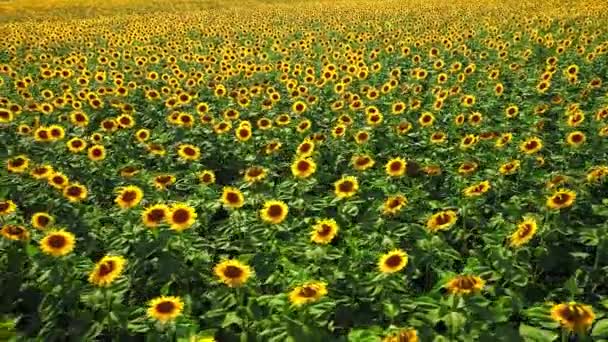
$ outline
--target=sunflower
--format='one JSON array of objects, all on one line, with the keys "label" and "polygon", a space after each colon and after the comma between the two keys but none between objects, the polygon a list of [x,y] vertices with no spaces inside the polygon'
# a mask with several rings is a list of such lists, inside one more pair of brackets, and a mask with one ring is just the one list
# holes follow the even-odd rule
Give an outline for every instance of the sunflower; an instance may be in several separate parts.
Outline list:
[{"label": "sunflower", "polygon": [[64,230],[55,230],[47,233],[44,238],[40,242],[40,247],[43,253],[56,257],[63,256],[68,254],[72,252],[75,246],[75,236],[71,233]]},{"label": "sunflower", "polygon": [[542,149],[543,145],[542,140],[539,138],[535,137],[531,137],[520,144],[520,149],[523,153],[528,154],[532,154],[537,152]]},{"label": "sunflower", "polygon": [[298,147],[296,151],[296,154],[300,157],[304,158],[309,156],[313,154],[315,147],[315,142],[311,140],[307,139],[301,143]]},{"label": "sunflower", "polygon": [[575,302],[571,302],[567,303],[555,304],[550,310],[551,318],[557,322],[563,327],[570,331],[578,333],[583,333],[590,328],[595,318],[595,315],[591,306],[577,303]]},{"label": "sunflower", "polygon": [[368,169],[372,167],[375,163],[375,161],[368,155],[356,155],[351,158],[351,163],[355,169],[359,171],[363,171]]},{"label": "sunflower", "polygon": [[179,297],[173,296],[162,296],[154,299],[150,301],[148,306],[147,313],[148,317],[158,320],[160,323],[164,324],[175,319],[180,316],[183,310],[184,306],[183,300]]},{"label": "sunflower", "polygon": [[135,137],[137,141],[142,143],[147,141],[150,137],[151,133],[150,134],[150,130],[146,129],[140,129],[135,133]]},{"label": "sunflower", "polygon": [[341,199],[345,198],[349,198],[355,195],[359,188],[359,184],[357,178],[353,176],[344,176],[340,179],[334,183],[334,192],[337,197]]},{"label": "sunflower", "polygon": [[317,167],[315,162],[311,159],[303,157],[298,158],[292,163],[291,168],[292,173],[295,177],[303,179],[309,177],[316,172]]},{"label": "sunflower", "polygon": [[432,134],[430,138],[430,142],[434,144],[439,144],[445,142],[447,138],[447,136],[445,133],[441,132],[436,132]]},{"label": "sunflower", "polygon": [[130,185],[128,186],[122,187],[117,190],[118,194],[114,201],[119,207],[124,209],[133,207],[137,205],[143,198],[143,193],[142,189],[136,186]]},{"label": "sunflower", "polygon": [[235,132],[235,135],[238,140],[242,142],[248,141],[251,137],[252,136],[252,132],[251,127],[242,125],[240,126],[239,126]]},{"label": "sunflower", "polygon": [[104,146],[102,145],[92,145],[88,150],[88,158],[93,161],[100,161],[106,158],[106,151]]},{"label": "sunflower", "polygon": [[11,214],[16,211],[17,208],[15,204],[12,200],[3,200],[1,201],[0,202],[0,216],[6,216]]},{"label": "sunflower", "polygon": [[574,147],[578,147],[584,143],[586,141],[586,137],[584,133],[580,131],[573,131],[575,132],[571,132],[567,135],[566,140],[567,144]]},{"label": "sunflower", "polygon": [[89,119],[88,117],[85,113],[78,111],[70,113],[70,122],[74,125],[78,127],[86,127],[89,123]]},{"label": "sunflower", "polygon": [[450,280],[445,286],[448,292],[447,293],[464,295],[469,294],[476,293],[482,290],[485,284],[484,280],[477,276],[467,275],[458,275]]},{"label": "sunflower", "polygon": [[461,149],[467,149],[475,145],[477,142],[479,138],[476,135],[472,134],[468,134],[464,136],[461,141],[460,146]]},{"label": "sunflower", "polygon": [[495,145],[497,148],[501,148],[505,146],[512,140],[513,134],[511,133],[504,133],[496,140]]},{"label": "sunflower", "polygon": [[302,114],[305,110],[306,112],[307,107],[306,103],[302,101],[297,101],[293,103],[292,107],[292,111],[296,114]]},{"label": "sunflower", "polygon": [[189,144],[180,144],[178,147],[178,154],[181,159],[185,161],[191,161],[198,160],[200,157],[200,149],[197,147],[193,145]]},{"label": "sunflower", "polygon": [[54,219],[52,216],[45,212],[36,212],[38,213],[34,213],[31,219],[31,223],[34,228],[42,230],[46,229],[48,227],[54,223]]},{"label": "sunflower", "polygon": [[0,231],[0,234],[9,240],[20,241],[25,241],[29,240],[30,235],[28,231],[25,227],[17,225],[9,224],[5,224]]},{"label": "sunflower", "polygon": [[48,179],[53,172],[53,167],[49,165],[41,165],[34,168],[30,171],[30,175],[34,178],[39,180]]},{"label": "sunflower", "polygon": [[395,249],[381,256],[378,262],[378,266],[379,270],[383,273],[394,273],[399,271],[403,269],[407,265],[408,261],[408,254],[404,251],[400,249]]},{"label": "sunflower", "polygon": [[326,283],[322,282],[314,281],[316,282],[309,282],[295,287],[289,294],[289,299],[291,303],[295,306],[302,306],[302,305],[318,301],[323,297],[327,295],[327,290]]},{"label": "sunflower", "polygon": [[168,174],[162,174],[156,176],[153,181],[154,186],[159,190],[165,190],[168,186],[176,182],[176,177],[172,175]]},{"label": "sunflower", "polygon": [[93,284],[97,286],[104,287],[109,285],[113,282],[120,276],[124,269],[126,263],[126,259],[121,256],[117,256],[107,255],[102,258],[96,263],[94,268],[90,274],[89,273],[88,281]]},{"label": "sunflower", "polygon": [[423,127],[425,127],[432,126],[435,120],[435,118],[432,113],[428,112],[424,112],[419,118],[419,124]]},{"label": "sunflower", "polygon": [[311,236],[311,241],[320,244],[327,244],[331,242],[335,237],[339,231],[339,227],[337,223],[334,219],[321,219],[312,227]]},{"label": "sunflower", "polygon": [[63,139],[65,136],[65,131],[63,127],[58,125],[52,125],[48,127],[49,133],[50,135],[52,140],[54,141]]},{"label": "sunflower", "polygon": [[146,145],[146,147],[147,151],[152,155],[159,156],[163,156],[166,154],[166,150],[165,149],[162,145],[154,143],[150,143]]},{"label": "sunflower", "polygon": [[463,192],[466,197],[477,197],[482,195],[488,191],[490,190],[491,186],[489,182],[490,181],[482,181],[482,182],[472,185],[464,189]]},{"label": "sunflower", "polygon": [[46,142],[51,140],[50,132],[49,132],[48,128],[44,127],[38,127],[34,132],[34,137],[35,141],[42,142]]},{"label": "sunflower", "polygon": [[119,173],[122,177],[129,178],[133,177],[135,175],[141,171],[134,166],[125,166],[119,170]]},{"label": "sunflower", "polygon": [[260,211],[260,215],[263,221],[267,223],[274,224],[279,224],[285,220],[288,214],[289,209],[287,205],[283,201],[273,200],[269,200],[265,202],[263,207]]},{"label": "sunflower", "polygon": [[86,187],[78,183],[71,183],[63,188],[63,195],[67,198],[69,202],[79,202],[85,200],[88,194],[88,191]]},{"label": "sunflower", "polygon": [[196,209],[184,203],[178,203],[172,205],[169,212],[167,217],[167,221],[170,225],[170,229],[180,232],[191,227],[195,223],[197,216]]},{"label": "sunflower", "polygon": [[505,110],[505,115],[509,118],[513,118],[518,115],[519,111],[519,110],[518,106],[514,105],[509,105]]},{"label": "sunflower", "polygon": [[267,176],[267,172],[265,168],[258,166],[252,166],[245,170],[245,174],[244,178],[246,182],[253,183],[258,182],[262,180]]},{"label": "sunflower", "polygon": [[393,177],[400,177],[404,175],[406,170],[407,164],[405,160],[403,158],[397,157],[398,158],[393,158],[388,161],[385,166],[385,171],[388,176]]},{"label": "sunflower", "polygon": [[512,161],[505,163],[504,164],[500,166],[499,171],[501,174],[506,175],[510,175],[516,173],[520,167],[521,163],[519,160],[512,160]]},{"label": "sunflower", "polygon": [[57,189],[62,189],[66,187],[69,183],[69,180],[67,176],[60,172],[55,171],[51,173],[51,174],[47,179],[48,183],[52,186]]},{"label": "sunflower", "polygon": [[23,155],[20,155],[8,160],[7,163],[7,168],[9,172],[18,173],[22,173],[26,171],[29,166],[30,162],[29,158]]},{"label": "sunflower", "polygon": [[474,162],[465,162],[461,164],[458,169],[458,173],[462,175],[468,175],[474,172],[478,169],[478,164]]},{"label": "sunflower", "polygon": [[230,287],[239,287],[245,284],[250,277],[251,277],[253,272],[249,266],[237,260],[233,259],[228,259],[230,260],[225,260],[217,264],[214,268],[214,272],[217,277],[219,277],[222,282]]},{"label": "sunflower", "polygon": [[215,178],[215,173],[211,170],[202,170],[198,175],[198,180],[202,183],[207,185],[215,183],[216,177]]},{"label": "sunflower", "polygon": [[396,332],[390,335],[385,337],[382,341],[383,342],[419,342],[418,333],[417,335],[417,330],[413,328],[408,328],[410,329],[403,329]]},{"label": "sunflower", "polygon": [[407,206],[408,202],[407,198],[400,194],[396,195],[390,196],[384,201],[382,208],[383,215],[394,215],[400,212],[403,207]]},{"label": "sunflower", "polygon": [[608,178],[608,166],[595,166],[591,168],[587,174],[586,178],[587,182],[591,183],[595,183],[604,180],[607,176]]},{"label": "sunflower", "polygon": [[576,193],[573,191],[563,189],[559,189],[554,194],[547,198],[546,204],[550,209],[554,209],[558,210],[564,208],[572,206],[576,198]]},{"label": "sunflower", "polygon": [[445,210],[447,211],[442,211],[434,214],[428,219],[426,224],[427,228],[430,232],[436,232],[440,230],[446,230],[453,226],[458,219],[457,212],[450,210]]},{"label": "sunflower", "polygon": [[80,138],[76,137],[73,138],[67,141],[66,145],[67,145],[69,151],[73,153],[78,153],[86,149],[87,145],[86,141]]},{"label": "sunflower", "polygon": [[145,226],[149,228],[154,228],[164,222],[168,217],[170,212],[170,208],[166,205],[162,204],[155,204],[148,207],[143,211],[141,215],[142,221]]},{"label": "sunflower", "polygon": [[241,208],[244,204],[245,201],[243,193],[239,189],[232,187],[224,187],[221,199],[221,201],[226,207],[234,209]]},{"label": "sunflower", "polygon": [[531,217],[526,217],[522,222],[518,224],[517,229],[514,233],[511,234],[510,239],[510,246],[515,247],[519,247],[527,243],[533,238],[537,231],[537,223],[535,219]]}]

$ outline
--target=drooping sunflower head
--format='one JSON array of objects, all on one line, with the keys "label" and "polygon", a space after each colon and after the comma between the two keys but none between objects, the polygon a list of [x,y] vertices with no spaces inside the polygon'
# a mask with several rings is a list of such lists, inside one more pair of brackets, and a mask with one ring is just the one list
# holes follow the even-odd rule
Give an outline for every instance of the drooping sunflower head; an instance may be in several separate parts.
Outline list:
[{"label": "drooping sunflower head", "polygon": [[309,282],[296,287],[291,291],[289,295],[289,299],[292,304],[297,307],[310,303],[318,301],[328,293],[326,284],[323,282]]},{"label": "drooping sunflower head", "polygon": [[474,172],[478,169],[478,164],[474,162],[464,162],[459,166],[458,173],[462,175],[468,175],[473,173]]},{"label": "drooping sunflower head", "polygon": [[353,176],[344,176],[334,183],[334,192],[336,196],[341,199],[345,198],[349,198],[355,195],[359,188],[359,184],[357,178]]},{"label": "drooping sunflower head", "polygon": [[226,207],[236,209],[241,207],[244,205],[245,199],[243,193],[239,189],[232,187],[224,187],[221,199],[222,202]]},{"label": "drooping sunflower head", "polygon": [[322,219],[317,222],[312,228],[311,235],[311,241],[320,244],[327,244],[331,242],[335,237],[339,231],[339,227],[336,221],[332,219]]},{"label": "drooping sunflower head", "polygon": [[267,223],[274,224],[279,224],[285,220],[288,214],[289,209],[287,205],[282,201],[274,200],[270,200],[265,202],[263,207],[260,211],[260,215],[263,221]]},{"label": "drooping sunflower head", "polygon": [[533,238],[537,231],[538,227],[537,223],[535,219],[531,217],[526,217],[522,222],[517,225],[517,230],[511,234],[510,239],[510,246],[515,247],[519,247],[527,243]]},{"label": "drooping sunflower head", "polygon": [[116,199],[115,197],[115,202],[119,207],[124,209],[133,207],[139,204],[143,197],[143,190],[136,186],[130,185],[118,189],[118,193]]},{"label": "drooping sunflower head", "polygon": [[442,211],[434,214],[428,219],[426,224],[427,228],[430,232],[435,232],[441,230],[446,230],[450,228],[456,222],[458,217],[456,212],[452,210],[445,210],[447,211]]},{"label": "drooping sunflower head", "polygon": [[38,213],[34,213],[31,219],[31,223],[34,228],[42,230],[46,229],[48,227],[54,223],[54,219],[52,216],[45,212],[36,212]]},{"label": "drooping sunflower head", "polygon": [[107,286],[114,282],[122,273],[124,269],[126,263],[126,259],[124,257],[120,256],[107,255],[98,261],[90,274],[88,279],[91,284],[102,287]]},{"label": "drooping sunflower head", "polygon": [[76,240],[74,234],[71,233],[64,230],[55,230],[47,233],[44,238],[40,242],[40,247],[43,253],[56,257],[64,256],[72,252],[75,246],[75,242]]},{"label": "drooping sunflower head", "polygon": [[167,221],[170,225],[170,229],[180,232],[191,227],[195,223],[197,216],[196,209],[184,203],[177,203],[172,205],[169,212],[167,217]]},{"label": "drooping sunflower head", "polygon": [[393,158],[389,160],[385,166],[385,173],[391,177],[400,177],[404,175],[406,170],[407,164],[405,160],[406,159],[401,158],[397,157],[399,158]]},{"label": "drooping sunflower head", "polygon": [[20,241],[25,241],[29,240],[30,235],[28,230],[24,227],[19,225],[10,224],[6,224],[1,228],[0,233],[3,237],[9,240]]},{"label": "drooping sunflower head", "polygon": [[590,328],[595,318],[595,314],[591,306],[581,304],[574,302],[564,303],[554,305],[550,310],[552,319],[561,324],[565,328],[573,332],[579,333],[583,333]]},{"label": "drooping sunflower head", "polygon": [[239,261],[234,259],[225,260],[217,264],[214,268],[214,273],[222,282],[230,287],[239,287],[245,284],[252,275],[252,270],[249,266]]},{"label": "drooping sunflower head", "polygon": [[476,293],[482,290],[485,284],[484,280],[477,276],[467,275],[458,275],[450,280],[445,286],[448,292],[449,293],[463,295],[469,294]]},{"label": "drooping sunflower head", "polygon": [[406,267],[408,260],[408,254],[404,251],[400,249],[395,249],[381,256],[378,262],[378,266],[379,270],[383,273],[394,273],[399,271]]},{"label": "drooping sunflower head", "polygon": [[154,228],[166,221],[166,220],[169,215],[170,209],[167,205],[161,204],[155,204],[148,207],[142,212],[142,221],[145,226],[150,228]]},{"label": "drooping sunflower head", "polygon": [[547,198],[546,206],[552,209],[557,210],[565,208],[572,206],[577,196],[575,192],[570,190],[563,189],[559,189],[552,195]]},{"label": "drooping sunflower head", "polygon": [[183,300],[179,297],[171,296],[162,296],[154,299],[149,302],[148,310],[147,311],[148,317],[155,319],[164,324],[175,319],[180,316],[183,310],[184,306]]}]

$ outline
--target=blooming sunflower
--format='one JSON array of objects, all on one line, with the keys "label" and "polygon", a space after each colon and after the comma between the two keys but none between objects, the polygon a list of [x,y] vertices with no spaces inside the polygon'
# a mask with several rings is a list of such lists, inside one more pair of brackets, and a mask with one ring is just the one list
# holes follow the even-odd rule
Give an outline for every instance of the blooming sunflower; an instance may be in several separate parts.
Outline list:
[{"label": "blooming sunflower", "polygon": [[0,231],[0,234],[9,240],[20,241],[24,241],[29,240],[30,235],[28,231],[25,227],[17,225],[9,224],[5,224]]},{"label": "blooming sunflower", "polygon": [[499,171],[501,174],[506,175],[510,175],[516,173],[520,167],[521,163],[519,160],[513,160],[511,161],[506,163],[500,166]]},{"label": "blooming sunflower", "polygon": [[198,174],[198,178],[201,183],[208,185],[215,183],[216,177],[215,178],[215,173],[211,170],[203,170]]},{"label": "blooming sunflower", "polygon": [[399,271],[403,269],[407,265],[408,261],[408,254],[404,251],[400,249],[395,249],[381,256],[378,262],[378,266],[379,270],[383,273],[394,273]]},{"label": "blooming sunflower", "polygon": [[75,246],[75,236],[71,233],[64,230],[54,230],[47,233],[44,238],[40,242],[40,247],[43,253],[56,257],[63,256],[68,254],[72,252]]},{"label": "blooming sunflower", "polygon": [[477,276],[467,275],[459,275],[449,280],[445,287],[449,293],[454,294],[464,295],[469,294],[476,293],[482,290],[485,284],[484,280]]},{"label": "blooming sunflower", "polygon": [[38,213],[34,213],[31,219],[31,223],[34,228],[42,230],[46,229],[48,227],[54,223],[54,219],[52,216],[45,212],[36,212]]},{"label": "blooming sunflower", "polygon": [[566,143],[571,146],[576,147],[578,147],[582,145],[586,141],[586,137],[584,133],[580,131],[575,131],[569,133],[566,138]]},{"label": "blooming sunflower", "polygon": [[291,170],[293,175],[298,178],[304,179],[309,177],[316,172],[316,163],[311,159],[303,157],[304,158],[299,158],[295,159],[291,166]]},{"label": "blooming sunflower", "polygon": [[69,202],[79,202],[85,200],[88,194],[88,191],[86,187],[78,183],[71,183],[63,188],[63,195],[67,198]]},{"label": "blooming sunflower", "polygon": [[532,154],[537,152],[541,150],[543,146],[542,140],[539,138],[535,137],[531,137],[520,144],[520,149],[523,153],[528,154]]},{"label": "blooming sunflower", "polygon": [[312,228],[311,235],[311,241],[320,244],[327,244],[331,242],[335,237],[339,231],[339,227],[337,223],[334,219],[323,219],[318,221]]},{"label": "blooming sunflower", "polygon": [[309,282],[296,287],[290,292],[289,297],[290,302],[295,306],[302,306],[302,305],[318,301],[328,293],[326,283],[322,282],[315,281],[313,282]]},{"label": "blooming sunflower", "polygon": [[468,187],[463,190],[463,194],[467,197],[477,197],[482,195],[488,191],[490,190],[491,186],[489,182],[490,181],[482,181],[482,182],[472,185]]},{"label": "blooming sunflower", "polygon": [[167,221],[170,225],[170,229],[180,232],[192,226],[195,222],[197,216],[196,209],[184,203],[178,203],[172,205],[169,212],[167,217]]},{"label": "blooming sunflower", "polygon": [[426,224],[427,228],[430,232],[436,232],[440,230],[446,230],[450,228],[456,222],[458,217],[456,212],[452,210],[445,210],[447,211],[442,211],[434,214],[428,219]]},{"label": "blooming sunflower", "polygon": [[246,182],[253,183],[258,182],[262,180],[267,176],[267,172],[265,168],[258,166],[253,166],[248,168],[245,172],[244,178]]},{"label": "blooming sunflower", "polygon": [[546,205],[551,209],[559,210],[565,208],[572,206],[577,196],[575,192],[569,190],[561,189],[558,190],[552,195],[547,198]]},{"label": "blooming sunflower", "polygon": [[586,305],[574,302],[555,304],[550,311],[552,319],[568,330],[574,332],[583,333],[590,328],[595,318],[595,315],[591,306]]},{"label": "blooming sunflower", "polygon": [[143,211],[141,215],[143,224],[147,227],[152,228],[156,227],[165,221],[169,215],[171,209],[167,205],[161,204],[155,204],[148,207]]},{"label": "blooming sunflower", "polygon": [[413,328],[408,328],[410,329],[403,329],[389,335],[385,337],[382,341],[383,342],[419,342],[418,333],[417,335],[417,330]]},{"label": "blooming sunflower", "polygon": [[173,296],[162,296],[154,299],[149,302],[147,313],[148,317],[155,319],[164,324],[175,319],[180,316],[183,310],[184,306],[183,300],[179,297]]},{"label": "blooming sunflower", "polygon": [[142,143],[147,141],[150,137],[151,133],[150,134],[150,130],[146,129],[140,129],[135,133],[135,137],[137,141]]},{"label": "blooming sunflower", "polygon": [[264,203],[263,207],[260,211],[260,215],[263,221],[267,223],[275,224],[279,224],[285,220],[288,214],[289,209],[287,205],[283,201],[273,200],[269,200]]},{"label": "blooming sunflower", "polygon": [[510,239],[510,246],[515,247],[519,247],[527,243],[533,238],[537,231],[537,223],[535,219],[531,217],[526,217],[522,222],[518,224],[517,229],[514,233],[511,234]]},{"label": "blooming sunflower", "polygon": [[458,173],[462,175],[468,175],[474,172],[478,169],[478,164],[474,162],[464,162],[459,166]]},{"label": "blooming sunflower", "polygon": [[117,196],[114,201],[119,207],[124,209],[131,208],[139,204],[143,198],[144,194],[142,189],[138,187],[133,185],[123,187],[119,188],[117,192],[118,192]]},{"label": "blooming sunflower", "polygon": [[102,145],[92,145],[88,150],[88,158],[93,161],[100,161],[105,159],[106,157],[106,151],[104,146]]},{"label": "blooming sunflower", "polygon": [[226,207],[230,208],[235,209],[239,208],[243,206],[245,201],[243,193],[239,189],[232,187],[224,187],[221,199],[221,201]]},{"label": "blooming sunflower", "polygon": [[52,172],[52,173],[47,179],[49,184],[53,187],[57,189],[62,189],[66,187],[69,183],[69,180],[67,176],[60,172]]},{"label": "blooming sunflower", "polygon": [[34,168],[30,171],[30,175],[34,178],[39,180],[48,179],[54,171],[52,166],[48,165],[41,165]]},{"label": "blooming sunflower", "polygon": [[435,118],[432,113],[428,112],[424,112],[426,113],[422,113],[418,120],[420,125],[423,127],[425,127],[432,126],[435,120]]},{"label": "blooming sunflower", "polygon": [[248,141],[252,136],[252,131],[250,126],[242,125],[240,126],[239,126],[235,132],[235,135],[238,140],[242,142]]},{"label": "blooming sunflower", "polygon": [[497,148],[501,148],[505,146],[512,140],[513,136],[513,134],[511,133],[504,133],[496,140],[495,145]]},{"label": "blooming sunflower", "polygon": [[214,271],[215,275],[219,277],[222,282],[230,287],[239,287],[246,283],[248,279],[252,276],[252,272],[251,267],[239,261],[234,259],[226,260],[219,263],[214,267]]},{"label": "blooming sunflower", "polygon": [[176,182],[176,177],[172,175],[168,174],[162,174],[156,176],[153,181],[154,186],[159,190],[165,190],[168,186]]},{"label": "blooming sunflower", "polygon": [[66,145],[67,145],[69,151],[73,153],[78,153],[86,149],[87,145],[86,141],[80,138],[76,137],[73,138],[67,141]]},{"label": "blooming sunflower", "polygon": [[198,160],[200,157],[200,149],[197,147],[191,144],[182,144],[178,146],[178,154],[180,158],[181,159],[185,161],[191,161]]},{"label": "blooming sunflower", "polygon": [[0,201],[0,216],[6,216],[11,214],[16,211],[17,208],[15,204],[12,200],[2,200],[4,201]]},{"label": "blooming sunflower", "polygon": [[406,170],[407,164],[405,160],[405,159],[399,157],[397,158],[393,158],[388,161],[385,166],[385,171],[388,176],[393,177],[400,177],[404,175]]},{"label": "blooming sunflower", "polygon": [[344,176],[340,179],[334,183],[334,192],[337,197],[341,199],[353,197],[357,192],[359,188],[359,184],[357,178],[353,176]]},{"label": "blooming sunflower", "polygon": [[302,157],[307,157],[313,154],[315,148],[315,144],[314,141],[308,139],[299,144],[297,148],[296,153],[299,157],[304,158]]},{"label": "blooming sunflower", "polygon": [[375,161],[368,155],[356,155],[351,158],[351,163],[355,169],[359,171],[363,171],[368,169],[372,167],[375,163]]},{"label": "blooming sunflower", "polygon": [[382,211],[384,215],[394,215],[401,211],[401,209],[407,205],[408,201],[406,197],[400,194],[396,195],[390,196],[386,199],[382,207]]},{"label": "blooming sunflower", "polygon": [[120,276],[124,269],[126,263],[126,259],[121,256],[106,255],[100,260],[96,263],[94,268],[90,274],[89,273],[88,281],[93,284],[97,286],[103,287],[108,286],[113,282]]},{"label": "blooming sunflower", "polygon": [[22,173],[26,171],[28,169],[30,161],[25,155],[20,155],[8,160],[7,163],[7,169],[9,172],[16,173]]},{"label": "blooming sunflower", "polygon": [[461,141],[460,146],[461,149],[466,149],[470,148],[476,144],[479,139],[478,136],[477,136],[473,134],[468,134],[464,136]]}]

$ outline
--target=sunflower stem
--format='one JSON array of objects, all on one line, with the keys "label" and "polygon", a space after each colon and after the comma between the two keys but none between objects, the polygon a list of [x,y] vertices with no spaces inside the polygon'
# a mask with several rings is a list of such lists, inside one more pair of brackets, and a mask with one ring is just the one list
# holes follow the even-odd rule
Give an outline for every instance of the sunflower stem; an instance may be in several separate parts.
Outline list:
[{"label": "sunflower stem", "polygon": [[562,328],[561,333],[561,342],[568,342],[569,334],[568,330]]}]

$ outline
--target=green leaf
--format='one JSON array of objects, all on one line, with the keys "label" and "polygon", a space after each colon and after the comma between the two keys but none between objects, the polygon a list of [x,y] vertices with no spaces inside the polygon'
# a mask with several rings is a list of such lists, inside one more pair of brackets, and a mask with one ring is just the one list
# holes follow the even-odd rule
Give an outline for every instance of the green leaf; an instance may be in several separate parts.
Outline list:
[{"label": "green leaf", "polygon": [[594,325],[591,335],[591,336],[595,338],[608,338],[608,319],[604,319],[599,321]]},{"label": "green leaf", "polygon": [[449,313],[443,317],[443,320],[448,328],[450,335],[454,336],[458,334],[462,329],[466,322],[466,318],[463,314],[456,312],[451,312]]},{"label": "green leaf", "polygon": [[555,340],[559,335],[551,331],[545,330],[523,324],[521,324],[519,328],[519,332],[521,336],[525,341],[534,342],[550,342]]},{"label": "green leaf", "polygon": [[368,329],[353,329],[355,330],[351,330],[348,336],[348,341],[353,342],[376,342],[381,340],[380,336],[376,335],[378,334],[372,330]]},{"label": "green leaf", "polygon": [[229,312],[225,317],[223,322],[221,326],[223,328],[225,328],[233,324],[235,324],[240,327],[242,324],[242,319],[234,312]]}]

